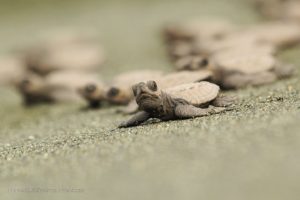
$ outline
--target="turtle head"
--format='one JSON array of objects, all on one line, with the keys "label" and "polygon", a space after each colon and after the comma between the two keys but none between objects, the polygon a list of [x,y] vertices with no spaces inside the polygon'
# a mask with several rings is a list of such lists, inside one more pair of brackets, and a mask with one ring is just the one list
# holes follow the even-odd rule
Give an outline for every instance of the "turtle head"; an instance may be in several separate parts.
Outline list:
[{"label": "turtle head", "polygon": [[41,103],[52,102],[53,100],[51,97],[51,93],[45,82],[43,78],[36,75],[27,75],[27,76],[17,81],[16,81],[15,85],[17,89],[21,94],[26,105],[33,105]]},{"label": "turtle head", "polygon": [[160,91],[158,89],[156,82],[151,80],[145,83],[143,82],[136,84],[132,87],[133,92],[135,96],[137,104],[138,104],[141,109],[150,112],[156,110],[162,105],[162,99],[160,95]]},{"label": "turtle head", "polygon": [[180,70],[195,70],[208,69],[209,67],[209,59],[205,56],[188,56],[190,57],[185,57],[181,59],[178,60],[175,64],[177,69]]},{"label": "turtle head", "polygon": [[109,88],[106,95],[108,99],[111,103],[118,104],[127,104],[132,98],[132,94],[129,88],[118,86],[113,86]]},{"label": "turtle head", "polygon": [[89,102],[92,107],[94,107],[94,105],[99,105],[101,101],[105,100],[105,93],[104,88],[99,85],[98,85],[94,83],[89,83],[85,85],[84,86],[79,88],[78,91],[78,92],[85,100]]},{"label": "turtle head", "polygon": [[23,94],[28,94],[28,95],[32,94],[36,95],[41,94],[43,93],[44,83],[43,79],[41,77],[34,75],[29,75],[24,77],[18,81],[17,80],[16,86],[19,91]]}]

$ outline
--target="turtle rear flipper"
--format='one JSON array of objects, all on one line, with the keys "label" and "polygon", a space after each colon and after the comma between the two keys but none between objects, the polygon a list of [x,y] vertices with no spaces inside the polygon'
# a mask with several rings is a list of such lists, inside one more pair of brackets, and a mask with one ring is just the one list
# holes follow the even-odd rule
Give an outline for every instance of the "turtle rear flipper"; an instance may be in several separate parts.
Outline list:
[{"label": "turtle rear flipper", "polygon": [[216,99],[212,101],[212,105],[218,107],[227,107],[232,105],[235,104],[236,100],[237,102],[237,98],[236,96],[220,95],[216,98]]},{"label": "turtle rear flipper", "polygon": [[175,108],[175,113],[176,117],[184,119],[185,118],[190,118],[206,116],[208,115],[215,114],[222,112],[226,110],[226,108],[220,107],[209,106],[208,108],[202,109],[204,108],[199,108],[192,105],[180,105]]},{"label": "turtle rear flipper", "polygon": [[274,67],[274,71],[275,73],[279,80],[280,79],[287,78],[293,76],[291,75],[295,74],[295,66],[291,64],[276,64],[275,69]]},{"label": "turtle rear flipper", "polygon": [[221,84],[224,89],[234,89],[243,88],[250,85],[255,86],[263,85],[266,84],[274,82],[277,78],[275,74],[273,72],[265,71],[267,72],[263,72],[256,74],[235,74],[228,76],[222,80],[222,82]]}]

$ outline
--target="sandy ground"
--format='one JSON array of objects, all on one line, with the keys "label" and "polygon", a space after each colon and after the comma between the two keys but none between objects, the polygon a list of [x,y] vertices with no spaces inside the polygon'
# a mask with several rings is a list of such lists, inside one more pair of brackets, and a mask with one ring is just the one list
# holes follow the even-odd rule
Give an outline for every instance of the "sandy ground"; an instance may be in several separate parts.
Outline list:
[{"label": "sandy ground", "polygon": [[[13,91],[7,88],[0,88],[0,190],[0,199],[98,199],[273,199],[298,199],[300,194],[300,111],[300,74],[293,78],[258,88],[249,88],[232,93],[240,98],[235,110],[223,114],[189,120],[154,123],[129,129],[113,130],[119,122],[128,117],[115,114],[116,108],[107,107],[97,111],[82,111],[83,104],[73,105],[40,106],[32,109],[22,108],[19,96]],[[165,56],[162,43],[159,37],[159,29],[165,22],[197,16],[219,17],[231,20],[241,25],[255,23],[261,19],[247,3],[237,0],[225,1],[158,1],[146,2],[134,1],[103,3],[89,2],[83,3],[58,3],[54,5],[42,5],[36,1],[23,9],[22,5],[5,4],[0,20],[3,28],[0,33],[1,51],[5,51],[18,44],[26,44],[32,41],[41,33],[49,29],[63,26],[93,28],[101,31],[101,38],[108,51],[110,60],[100,73],[108,77],[118,72],[130,69],[146,68],[171,70],[171,67]],[[282,59],[300,66],[299,56],[300,48],[295,48],[279,54]]]}]

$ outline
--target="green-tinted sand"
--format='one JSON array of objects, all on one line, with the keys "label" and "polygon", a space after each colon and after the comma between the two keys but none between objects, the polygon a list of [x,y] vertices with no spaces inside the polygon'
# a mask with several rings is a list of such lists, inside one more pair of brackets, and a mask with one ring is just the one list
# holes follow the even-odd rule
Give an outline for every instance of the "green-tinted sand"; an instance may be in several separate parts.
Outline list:
[{"label": "green-tinted sand", "polygon": [[[144,199],[265,199],[298,199],[300,195],[300,74],[293,78],[258,88],[249,88],[235,92],[240,101],[235,110],[223,114],[190,120],[155,123],[129,129],[113,130],[119,122],[128,117],[115,114],[116,108],[106,108],[96,111],[81,112],[82,105],[68,105],[42,106],[31,109],[23,108],[16,93],[6,88],[0,88],[0,195],[0,199],[84,199]],[[260,18],[247,3],[239,0],[191,1],[117,1],[99,3],[90,1],[84,4],[78,1],[72,5],[70,0],[60,3],[42,5],[41,1],[29,0],[3,4],[2,10],[0,38],[2,53],[18,44],[26,44],[32,41],[45,30],[61,26],[93,28],[102,32],[101,38],[108,52],[109,61],[101,73],[106,77],[130,69],[147,68],[172,70],[167,60],[159,34],[160,27],[168,21],[179,20],[195,16],[228,18],[241,25],[258,22]],[[300,66],[300,48],[285,51],[280,55],[282,59]],[[80,192],[54,191],[61,189],[80,189]],[[28,192],[21,190],[36,189],[40,192]]]}]

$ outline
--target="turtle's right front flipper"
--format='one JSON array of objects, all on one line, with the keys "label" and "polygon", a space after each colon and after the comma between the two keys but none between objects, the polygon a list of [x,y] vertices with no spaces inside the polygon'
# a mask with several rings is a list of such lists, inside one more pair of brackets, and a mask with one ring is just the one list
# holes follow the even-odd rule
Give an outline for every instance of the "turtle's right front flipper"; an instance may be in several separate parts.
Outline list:
[{"label": "turtle's right front flipper", "polygon": [[146,121],[150,118],[150,114],[144,111],[141,111],[136,114],[131,118],[127,121],[122,122],[118,127],[119,128],[124,128],[134,126],[136,126]]}]

